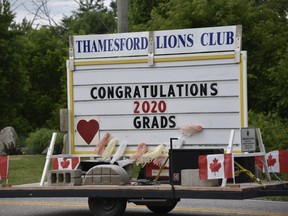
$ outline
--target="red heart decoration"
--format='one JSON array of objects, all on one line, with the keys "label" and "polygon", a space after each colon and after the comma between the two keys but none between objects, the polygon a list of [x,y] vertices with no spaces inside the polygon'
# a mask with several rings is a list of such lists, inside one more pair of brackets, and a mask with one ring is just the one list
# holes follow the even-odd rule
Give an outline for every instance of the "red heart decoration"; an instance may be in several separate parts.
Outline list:
[{"label": "red heart decoration", "polygon": [[99,130],[99,122],[94,119],[91,120],[87,122],[86,120],[80,120],[77,125],[77,130],[81,136],[86,142],[89,145]]}]

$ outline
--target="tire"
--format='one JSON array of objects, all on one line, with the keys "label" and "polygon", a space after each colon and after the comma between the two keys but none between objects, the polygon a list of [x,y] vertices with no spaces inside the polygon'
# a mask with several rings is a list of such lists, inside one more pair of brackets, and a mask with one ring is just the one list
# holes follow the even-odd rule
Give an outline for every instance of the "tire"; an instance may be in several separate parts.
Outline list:
[{"label": "tire", "polygon": [[146,205],[147,208],[151,211],[155,213],[157,213],[162,214],[167,213],[173,210],[177,204],[177,202],[169,202],[169,204],[165,203],[162,205]]},{"label": "tire", "polygon": [[126,209],[127,203],[126,199],[120,198],[101,198],[89,197],[88,202],[89,207],[90,211],[93,216],[122,216],[124,213]]}]

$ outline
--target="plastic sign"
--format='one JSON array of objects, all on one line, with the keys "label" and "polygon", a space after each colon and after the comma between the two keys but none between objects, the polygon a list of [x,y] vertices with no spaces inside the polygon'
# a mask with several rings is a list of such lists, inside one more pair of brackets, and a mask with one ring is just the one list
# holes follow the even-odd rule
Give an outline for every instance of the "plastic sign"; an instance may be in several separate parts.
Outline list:
[{"label": "plastic sign", "polygon": [[242,151],[245,152],[255,152],[256,148],[255,139],[255,129],[253,128],[241,128],[241,143]]},{"label": "plastic sign", "polygon": [[190,53],[229,51],[233,51],[240,48],[239,45],[241,37],[237,37],[241,31],[241,26],[227,26],[223,27],[206,28],[192,29],[173,30],[165,31],[144,32],[134,33],[109,34],[97,35],[73,36],[71,40],[73,48],[73,54],[74,58],[96,58],[118,56],[116,57],[125,56],[136,56],[147,55],[151,52],[156,55],[163,54]]}]

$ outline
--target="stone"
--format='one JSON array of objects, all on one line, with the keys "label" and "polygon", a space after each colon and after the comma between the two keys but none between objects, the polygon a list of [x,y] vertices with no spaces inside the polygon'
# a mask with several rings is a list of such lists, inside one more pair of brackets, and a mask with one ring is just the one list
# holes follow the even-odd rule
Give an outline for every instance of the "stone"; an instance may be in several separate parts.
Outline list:
[{"label": "stone", "polygon": [[16,143],[18,138],[18,136],[14,128],[10,126],[3,128],[0,132],[0,155],[6,155],[6,152],[4,150],[4,145],[5,145],[9,148],[14,148],[16,147]]},{"label": "stone", "polygon": [[105,164],[103,165],[98,165],[93,167],[89,170],[87,172],[84,179],[83,184],[84,185],[121,185],[130,184],[130,177],[128,173],[121,167],[116,165],[108,164],[110,165]]},{"label": "stone", "polygon": [[82,177],[81,179],[82,174],[82,170],[78,169],[76,170],[50,170],[47,175],[48,175],[48,185],[59,186],[66,186],[64,185],[77,186],[82,185]]},{"label": "stone", "polygon": [[185,186],[189,186],[206,187],[213,187],[218,186],[218,179],[206,180],[200,179],[199,176],[199,169],[183,169],[185,170],[181,170],[181,185]]}]

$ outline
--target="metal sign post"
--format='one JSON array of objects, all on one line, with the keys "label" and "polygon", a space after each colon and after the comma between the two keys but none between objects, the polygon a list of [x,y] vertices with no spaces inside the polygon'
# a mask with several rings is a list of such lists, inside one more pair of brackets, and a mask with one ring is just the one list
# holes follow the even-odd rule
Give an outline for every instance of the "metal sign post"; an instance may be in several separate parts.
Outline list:
[{"label": "metal sign post", "polygon": [[55,142],[56,140],[57,133],[54,132],[51,139],[50,145],[47,152],[46,160],[42,175],[40,183],[40,186],[43,186],[44,184],[44,183],[47,173],[49,167],[52,154],[53,154]]}]

